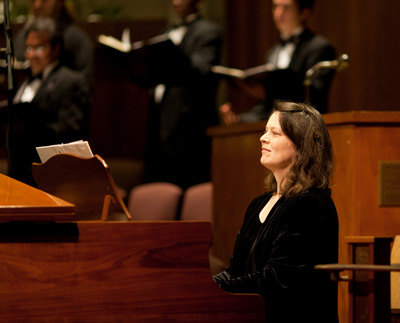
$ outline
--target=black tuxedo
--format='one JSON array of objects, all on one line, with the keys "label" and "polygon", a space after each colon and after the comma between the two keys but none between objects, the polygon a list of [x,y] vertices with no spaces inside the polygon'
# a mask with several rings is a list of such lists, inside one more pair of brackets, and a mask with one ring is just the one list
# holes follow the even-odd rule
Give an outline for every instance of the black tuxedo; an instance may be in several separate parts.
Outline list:
[{"label": "black tuxedo", "polygon": [[[265,120],[269,113],[275,100],[286,100],[298,102],[304,102],[306,98],[306,89],[303,83],[305,79],[306,72],[317,63],[321,61],[334,60],[336,55],[334,49],[327,39],[310,31],[306,28],[299,36],[295,37],[293,41],[296,47],[287,69],[279,69],[269,74],[264,83],[267,99],[263,104],[244,114],[240,117],[244,121],[248,121]],[[327,113],[327,104],[328,94],[333,75],[333,70],[321,70],[313,79],[310,89],[309,100],[312,105],[322,113]],[[267,62],[276,65],[281,44],[277,42],[269,51],[267,55]]]},{"label": "black tuxedo", "polygon": [[222,41],[220,29],[214,23],[198,18],[187,26],[187,31],[179,47],[181,51],[180,63],[175,65],[176,70],[165,78],[165,91],[161,102],[152,104],[150,111],[149,126],[149,132],[146,157],[147,181],[166,181],[175,183],[184,187],[206,181],[210,179],[209,169],[210,165],[210,141],[206,134],[206,127],[218,124],[218,115],[216,105],[217,77],[210,72],[211,66],[219,63]]},{"label": "black tuxedo", "polygon": [[[66,67],[58,66],[52,70],[47,78],[43,81],[31,102],[27,103],[20,103],[16,97],[14,103],[10,108],[10,125],[9,148],[11,167],[11,176],[29,184],[33,184],[31,173],[31,162],[41,162],[34,148],[38,146],[64,143],[81,139],[87,139],[88,133],[88,124],[90,109],[90,93],[87,81],[83,75]],[[22,84],[22,88],[26,86],[27,81]]]}]

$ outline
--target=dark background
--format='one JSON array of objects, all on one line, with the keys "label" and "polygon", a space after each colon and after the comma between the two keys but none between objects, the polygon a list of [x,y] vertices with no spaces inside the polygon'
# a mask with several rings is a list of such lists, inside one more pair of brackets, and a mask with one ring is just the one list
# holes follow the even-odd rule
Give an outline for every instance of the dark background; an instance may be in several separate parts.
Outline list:
[{"label": "dark background", "polygon": [[[350,58],[349,68],[336,74],[330,94],[328,112],[356,110],[398,110],[400,106],[398,102],[400,61],[400,38],[398,34],[398,14],[400,10],[400,2],[395,0],[378,1],[370,0],[337,0],[333,1],[319,0],[316,5],[310,27],[330,39],[339,54],[346,53]],[[120,37],[125,26],[130,28],[132,41],[144,39],[156,35],[167,23],[167,18],[154,20],[145,19],[136,21],[106,21],[94,23],[80,22],[81,26],[88,32],[96,45],[95,58],[95,81],[93,97],[93,110],[91,124],[90,144],[94,152],[107,159],[112,157],[141,160],[143,156],[147,110],[147,92],[130,81],[123,72],[124,67],[116,57],[96,42],[97,36],[102,33]],[[223,64],[229,66],[243,69],[264,63],[265,51],[279,38],[271,19],[271,5],[269,0],[226,0],[223,7],[227,11],[220,15],[225,17],[223,29],[225,33]],[[223,79],[219,99],[220,103],[228,100],[233,103],[238,112],[248,109],[254,102],[242,93],[231,87]],[[14,24],[13,33],[21,26]],[[4,38],[4,31],[0,36]],[[4,40],[0,43],[4,47]]]}]

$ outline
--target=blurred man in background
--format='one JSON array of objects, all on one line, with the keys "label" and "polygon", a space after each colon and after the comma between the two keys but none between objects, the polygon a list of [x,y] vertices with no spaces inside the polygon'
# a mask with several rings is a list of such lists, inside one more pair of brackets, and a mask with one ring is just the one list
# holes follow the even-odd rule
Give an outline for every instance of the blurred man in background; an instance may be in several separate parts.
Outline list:
[{"label": "blurred man in background", "polygon": [[210,157],[211,153],[210,140],[206,134],[206,127],[218,124],[218,111],[216,103],[217,77],[211,73],[211,66],[219,63],[221,54],[222,40],[220,28],[215,24],[205,19],[200,15],[199,10],[203,0],[172,0],[172,6],[178,19],[177,24],[168,28],[165,33],[178,49],[179,58],[169,62],[171,72],[164,77],[162,82],[154,87],[153,96],[153,103],[150,109],[148,128],[147,152],[145,161],[147,181],[163,181],[175,183],[183,188],[210,180]]},{"label": "blurred man in background", "polygon": [[25,55],[30,64],[30,75],[18,90],[13,100],[13,104],[10,108],[9,158],[10,162],[10,175],[14,178],[31,185],[35,185],[31,173],[31,162],[40,162],[35,147],[40,146],[65,143],[82,139],[87,139],[90,108],[90,91],[84,75],[61,64],[60,57],[62,50],[62,33],[53,18],[47,17],[40,17],[28,22],[24,29],[25,39]]},{"label": "blurred man in background", "polygon": [[245,82],[239,83],[242,89],[261,102],[250,111],[237,115],[229,102],[220,107],[221,116],[226,124],[241,122],[252,122],[266,119],[271,110],[274,100],[282,100],[300,102],[307,100],[322,113],[327,113],[327,106],[328,94],[333,75],[333,70],[321,70],[312,80],[309,90],[309,94],[306,98],[307,90],[303,84],[308,70],[320,61],[335,60],[335,50],[327,39],[311,31],[307,26],[314,4],[314,0],[272,0],[272,16],[275,25],[280,34],[281,41],[273,46],[268,53],[266,62],[275,68],[263,81]]},{"label": "blurred man in background", "polygon": [[[60,55],[60,60],[62,64],[83,73],[91,85],[93,81],[93,70],[94,54],[93,43],[89,37],[73,20],[65,5],[65,0],[29,0],[30,10],[34,17],[51,17],[56,20],[62,33],[63,39],[63,49]],[[14,41],[14,54],[16,59],[20,61],[25,61],[25,41],[26,35],[23,29],[16,34]]]}]

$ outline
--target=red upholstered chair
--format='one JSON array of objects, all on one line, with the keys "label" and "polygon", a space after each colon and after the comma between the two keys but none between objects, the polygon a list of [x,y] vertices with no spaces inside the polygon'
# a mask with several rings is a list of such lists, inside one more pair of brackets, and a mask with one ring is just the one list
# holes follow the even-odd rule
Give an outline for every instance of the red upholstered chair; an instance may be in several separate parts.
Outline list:
[{"label": "red upholstered chair", "polygon": [[128,209],[130,212],[134,221],[160,221],[177,220],[180,207],[183,190],[178,186],[171,183],[161,182],[154,182],[156,183],[151,183],[139,185],[130,190],[128,201]]},{"label": "red upholstered chair", "polygon": [[212,211],[212,203],[213,185],[211,182],[207,182],[190,187],[186,190],[184,194],[180,220],[192,220],[211,221]]}]

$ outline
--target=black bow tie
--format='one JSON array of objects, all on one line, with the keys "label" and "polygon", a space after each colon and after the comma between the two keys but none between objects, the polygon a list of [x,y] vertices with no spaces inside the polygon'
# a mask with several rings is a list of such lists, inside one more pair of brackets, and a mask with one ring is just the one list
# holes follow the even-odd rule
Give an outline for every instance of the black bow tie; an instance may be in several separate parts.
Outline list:
[{"label": "black bow tie", "polygon": [[185,20],[180,20],[182,21],[177,21],[173,26],[172,24],[171,28],[174,29],[185,26],[185,27],[189,26],[192,22],[192,21],[189,22]]},{"label": "black bow tie", "polygon": [[300,35],[294,35],[290,37],[287,39],[281,39],[280,42],[282,46],[284,46],[289,43],[293,43],[293,44],[297,45],[301,42],[302,34],[298,34]]},{"label": "black bow tie", "polygon": [[29,82],[31,82],[35,80],[42,80],[43,76],[43,74],[42,73],[36,74],[30,73],[29,78]]},{"label": "black bow tie", "polygon": [[293,36],[290,37],[286,39],[281,38],[280,41],[281,46],[285,46],[289,43],[294,43],[294,41],[295,37]]},{"label": "black bow tie", "polygon": [[177,29],[181,27],[185,27],[189,25],[184,23],[183,23],[181,24],[176,24],[172,26],[171,25],[171,30],[173,30]]}]

